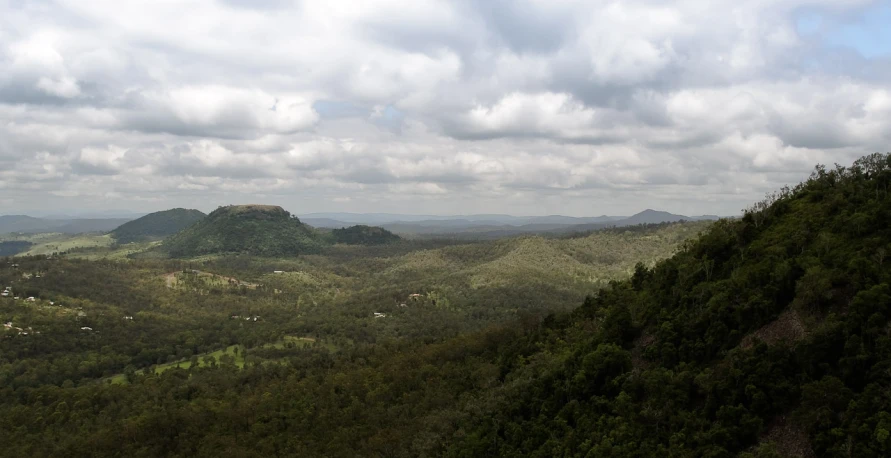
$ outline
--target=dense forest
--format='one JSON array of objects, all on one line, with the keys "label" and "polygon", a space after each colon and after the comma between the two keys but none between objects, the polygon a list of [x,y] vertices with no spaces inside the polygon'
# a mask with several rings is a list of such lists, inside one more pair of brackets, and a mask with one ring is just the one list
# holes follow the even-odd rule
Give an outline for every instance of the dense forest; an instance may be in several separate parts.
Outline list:
[{"label": "dense forest", "polygon": [[333,229],[331,233],[334,239],[335,243],[341,243],[355,245],[375,245],[391,243],[400,240],[400,237],[385,229],[378,227],[363,225],[357,225],[338,229]]},{"label": "dense forest", "polygon": [[336,245],[296,257],[221,256],[184,259],[77,260],[77,256],[20,258],[16,269],[5,263],[0,280],[26,301],[0,300],[0,313],[10,325],[0,343],[0,456],[339,456],[414,457],[538,456],[879,457],[891,455],[891,273],[884,260],[891,247],[891,155],[875,154],[846,167],[818,168],[805,183],[779,191],[746,210],[742,218],[711,223],[678,223],[552,238],[524,237],[493,242],[403,241],[377,246]]},{"label": "dense forest", "polygon": [[122,244],[136,242],[141,242],[160,239],[176,233],[203,219],[206,215],[200,211],[191,209],[177,208],[163,211],[155,212],[125,223],[109,233],[117,242]]},{"label": "dense forest", "polygon": [[160,248],[174,257],[183,257],[225,253],[239,253],[266,256],[290,256],[318,252],[323,244],[320,234],[280,207],[261,205],[237,205],[221,207],[210,213],[207,217],[166,239]]}]

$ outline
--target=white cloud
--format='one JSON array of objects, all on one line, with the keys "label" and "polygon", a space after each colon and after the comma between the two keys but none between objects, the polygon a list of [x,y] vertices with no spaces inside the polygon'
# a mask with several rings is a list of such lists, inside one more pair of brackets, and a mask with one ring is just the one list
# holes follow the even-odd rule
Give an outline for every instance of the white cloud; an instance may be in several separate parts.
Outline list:
[{"label": "white cloud", "polygon": [[259,90],[244,89],[221,86],[188,86],[175,89],[165,94],[149,96],[152,101],[169,110],[178,121],[190,126],[240,130],[253,128],[260,132],[281,133],[292,133],[312,126],[319,119],[309,101],[299,96],[292,95],[274,96]]},{"label": "white cloud", "polygon": [[886,57],[870,61],[797,34],[794,17],[803,9],[848,17],[878,2],[870,0],[759,0],[743,2],[694,0],[463,2],[413,1],[254,2],[203,0],[180,2],[61,1],[51,6],[28,2],[0,3],[0,177],[0,211],[87,204],[159,208],[188,205],[204,208],[261,197],[297,212],[331,209],[423,212],[510,211],[521,213],[622,214],[653,206],[686,213],[734,213],[763,192],[806,177],[815,162],[849,162],[856,156],[884,149],[891,137],[891,83],[877,76],[891,65]]}]

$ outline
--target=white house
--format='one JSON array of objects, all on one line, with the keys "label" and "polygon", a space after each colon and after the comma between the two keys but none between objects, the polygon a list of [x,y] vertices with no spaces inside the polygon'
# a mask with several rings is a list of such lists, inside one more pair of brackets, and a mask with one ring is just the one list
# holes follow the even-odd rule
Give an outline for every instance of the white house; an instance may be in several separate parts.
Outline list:
[{"label": "white house", "polygon": [[377,318],[381,318],[386,317],[386,314],[377,312],[374,312],[374,317]]},{"label": "white house", "polygon": [[94,330],[90,327],[88,327],[84,326],[86,327],[81,327],[81,330],[87,331],[91,331]]}]

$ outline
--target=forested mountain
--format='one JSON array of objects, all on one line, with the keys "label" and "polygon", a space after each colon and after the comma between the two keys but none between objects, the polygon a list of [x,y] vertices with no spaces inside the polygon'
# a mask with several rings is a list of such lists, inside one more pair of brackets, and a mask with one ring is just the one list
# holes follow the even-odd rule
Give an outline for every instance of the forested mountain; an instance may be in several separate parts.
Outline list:
[{"label": "forested mountain", "polygon": [[[39,301],[32,305],[0,300],[0,312],[18,328],[0,339],[0,431],[5,431],[0,456],[177,456],[474,457],[478,456],[883,457],[891,453],[891,269],[884,262],[891,247],[891,155],[871,155],[846,168],[818,168],[808,181],[755,204],[740,219],[622,228],[565,238],[532,237],[460,244],[445,241],[403,242],[376,246],[335,245],[316,255],[276,259],[234,256],[206,259],[117,262],[24,258],[19,268],[0,271],[0,281]],[[249,221],[278,221],[282,216],[275,209],[245,208],[220,218],[256,213]],[[671,258],[650,262],[672,241],[685,240]],[[681,228],[705,228],[698,238],[683,237]],[[631,269],[620,253],[648,260]],[[612,280],[628,268],[634,272],[627,280]]]},{"label": "forested mountain", "polygon": [[891,271],[884,261],[891,248],[891,156],[878,154],[858,160],[852,167],[828,170],[820,166],[806,183],[777,193],[749,209],[742,220],[718,222],[699,239],[685,245],[681,253],[650,268],[639,266],[630,281],[617,283],[589,300],[570,316],[546,320],[538,331],[499,350],[501,388],[498,399],[461,426],[462,435],[448,447],[451,456],[732,456],[743,452],[757,456],[887,456],[891,450],[891,326]]},{"label": "forested mountain", "polygon": [[120,226],[110,233],[118,243],[128,243],[160,239],[178,232],[203,219],[206,215],[198,210],[179,208],[174,208],[149,214]]},{"label": "forested mountain", "polygon": [[324,245],[320,234],[280,207],[265,205],[235,205],[222,207],[212,212],[208,216],[165,240],[161,248],[174,257],[195,256],[208,254],[239,253],[267,256],[285,256],[317,252]]},{"label": "forested mountain", "polygon": [[358,225],[339,229],[333,229],[331,232],[336,243],[341,243],[353,245],[377,245],[391,243],[400,240],[400,237],[383,228],[364,225]]}]

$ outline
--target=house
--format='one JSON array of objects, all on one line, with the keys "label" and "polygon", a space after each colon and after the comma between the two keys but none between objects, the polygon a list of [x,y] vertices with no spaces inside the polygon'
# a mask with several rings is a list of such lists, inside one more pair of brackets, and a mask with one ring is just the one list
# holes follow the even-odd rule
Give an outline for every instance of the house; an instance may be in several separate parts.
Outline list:
[{"label": "house", "polygon": [[377,312],[374,312],[374,317],[377,318],[381,318],[386,317],[386,314]]},{"label": "house", "polygon": [[123,319],[126,320],[133,320],[133,317],[131,316],[124,316]]},{"label": "house", "polygon": [[409,295],[409,299],[413,300],[417,300],[422,298],[422,295],[417,293],[414,293]]},{"label": "house", "polygon": [[8,329],[12,328],[13,324],[12,322],[7,322],[3,324],[4,328]]},{"label": "house", "polygon": [[276,274],[283,274],[284,272],[285,271],[278,270],[274,270],[273,273]]},{"label": "house", "polygon": [[4,292],[0,293],[0,296],[4,297],[8,297],[9,296],[9,292],[7,291],[2,291]]},{"label": "house", "polygon": [[408,304],[403,303],[399,304],[399,306],[400,308],[404,308],[408,306],[406,305]]},{"label": "house", "polygon": [[33,297],[29,297],[25,300],[28,302],[35,302],[36,300],[36,298],[32,296]]},{"label": "house", "polygon": [[94,330],[90,327],[88,327],[84,326],[86,327],[82,327],[79,329],[86,331],[90,331]]}]

